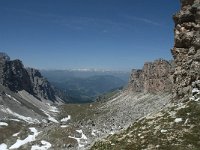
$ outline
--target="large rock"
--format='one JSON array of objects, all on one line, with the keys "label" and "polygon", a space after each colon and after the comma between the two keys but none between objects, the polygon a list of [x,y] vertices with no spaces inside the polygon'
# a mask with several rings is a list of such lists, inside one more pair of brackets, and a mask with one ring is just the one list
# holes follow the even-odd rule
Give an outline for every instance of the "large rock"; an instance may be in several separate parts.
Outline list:
[{"label": "large rock", "polygon": [[153,62],[149,62],[145,63],[142,70],[134,70],[132,71],[128,86],[128,89],[132,91],[139,92],[148,92],[152,93],[163,92],[170,92],[172,88],[172,77],[173,67],[172,63],[162,59],[160,59]]},{"label": "large rock", "polygon": [[175,42],[174,47],[172,50],[172,54],[174,58],[176,66],[175,67],[175,72],[173,77],[173,81],[174,85],[173,92],[174,98],[178,98],[189,97],[187,96],[191,94],[191,83],[197,80],[200,80],[200,0],[181,0],[182,4],[181,10],[177,13],[174,15],[175,29]]},{"label": "large rock", "polygon": [[25,90],[30,93],[32,93],[32,85],[28,74],[21,61],[19,60],[10,61],[9,57],[7,56],[0,55],[0,83],[5,86],[9,88],[10,90],[15,91]]},{"label": "large rock", "polygon": [[10,60],[10,58],[7,54],[3,53],[0,53],[0,84],[1,84],[13,91],[16,92],[23,90],[24,90],[35,96],[40,99],[45,99],[53,101],[57,100],[56,99],[54,90],[48,81],[44,78],[43,78],[41,74],[38,70],[30,68],[26,69],[25,70],[24,66],[20,60]]}]

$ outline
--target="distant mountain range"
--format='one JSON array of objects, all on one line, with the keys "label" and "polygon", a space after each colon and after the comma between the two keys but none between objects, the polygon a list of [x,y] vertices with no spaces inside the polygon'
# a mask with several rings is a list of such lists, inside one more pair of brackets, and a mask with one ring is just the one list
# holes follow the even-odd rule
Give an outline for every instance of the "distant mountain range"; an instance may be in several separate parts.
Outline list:
[{"label": "distant mountain range", "polygon": [[68,98],[67,99],[67,101],[72,102],[85,102],[94,101],[96,97],[109,91],[115,89],[122,87],[128,83],[129,76],[129,72],[117,71],[101,70],[89,69],[79,70],[81,69],[75,70],[70,70],[41,70],[42,74],[58,89],[58,95],[64,99]]},{"label": "distant mountain range", "polygon": [[121,79],[127,83],[128,83],[130,72],[128,71],[117,71],[107,70],[89,69],[69,69],[65,70],[40,70],[40,71],[43,75],[49,79],[49,81],[59,82],[68,81],[66,80],[71,80],[71,78],[87,78],[93,76],[98,76],[109,75],[117,77]]}]

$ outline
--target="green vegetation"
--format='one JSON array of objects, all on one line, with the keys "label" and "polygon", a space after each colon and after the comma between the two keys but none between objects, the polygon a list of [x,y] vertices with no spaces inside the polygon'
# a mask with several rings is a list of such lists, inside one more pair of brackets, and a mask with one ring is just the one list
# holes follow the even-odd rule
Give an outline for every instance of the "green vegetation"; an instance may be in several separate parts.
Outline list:
[{"label": "green vegetation", "polygon": [[0,135],[1,133],[0,139],[0,143],[4,143],[6,139],[10,139],[8,138],[12,137],[13,134],[17,133],[23,128],[22,123],[10,121],[7,121],[8,125],[9,126],[4,126],[0,127]]},{"label": "green vegetation", "polygon": [[[131,126],[125,130],[117,134],[112,135],[101,141],[96,142],[92,147],[91,150],[134,150],[149,149],[170,150],[174,149],[179,150],[198,150],[200,146],[200,103],[193,101],[189,101],[181,106],[183,107],[177,106],[173,106],[173,109],[168,110],[161,113],[156,114],[153,116],[149,116],[137,121]],[[180,121],[174,121],[178,118],[181,118]]]},{"label": "green vegetation", "polygon": [[61,119],[67,115],[69,115],[73,116],[71,120],[69,121],[74,122],[80,122],[84,120],[85,121],[98,116],[99,112],[99,103],[97,102],[93,102],[95,103],[83,104],[67,104],[62,106],[61,108],[61,112],[59,116],[59,119]]}]

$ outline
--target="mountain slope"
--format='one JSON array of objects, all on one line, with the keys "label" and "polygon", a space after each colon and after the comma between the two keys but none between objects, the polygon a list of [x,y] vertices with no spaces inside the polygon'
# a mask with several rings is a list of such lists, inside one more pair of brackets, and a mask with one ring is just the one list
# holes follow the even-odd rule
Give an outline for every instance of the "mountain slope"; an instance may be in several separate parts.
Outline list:
[{"label": "mountain slope", "polygon": [[185,101],[181,103],[172,103],[168,105],[165,109],[163,109],[156,113],[151,114],[139,119],[126,129],[116,134],[109,136],[105,139],[94,144],[91,149],[94,150],[115,150],[120,149],[131,150],[152,149],[167,150],[171,149],[184,150],[198,150],[200,146],[199,142],[199,138],[200,132],[199,133],[200,125],[200,102],[199,104],[200,96],[200,84],[199,86],[200,80],[193,83],[196,90],[193,90],[193,97],[189,98]]},{"label": "mountain slope", "polygon": [[19,119],[23,122],[30,123],[39,123],[44,119],[48,119],[48,116],[46,112],[50,112],[51,108],[50,104],[59,103],[63,103],[61,99],[56,96],[54,90],[48,81],[44,78],[42,76],[38,70],[32,69],[25,69],[21,61],[19,60],[10,60],[9,56],[4,53],[0,53],[0,94],[1,92],[0,99],[0,118]]},{"label": "mountain slope", "polygon": [[[93,150],[115,150],[119,149],[130,150],[152,149],[167,150],[175,149],[180,150],[198,150],[200,146],[199,142],[200,132],[200,117],[199,119],[200,111],[199,112],[200,105],[199,101],[200,99],[200,76],[199,72],[200,68],[200,47],[199,42],[200,36],[199,32],[200,22],[200,0],[182,0],[181,3],[182,4],[181,11],[174,16],[175,26],[175,44],[172,53],[174,58],[175,68],[173,75],[172,86],[173,99],[171,99],[171,102],[158,112],[151,114],[139,119],[126,129],[120,132],[110,136],[100,141],[98,141],[90,148]],[[144,83],[137,79],[143,79],[140,77],[141,71],[135,72],[136,82],[140,86],[132,86],[138,88],[144,88],[143,84]]]}]

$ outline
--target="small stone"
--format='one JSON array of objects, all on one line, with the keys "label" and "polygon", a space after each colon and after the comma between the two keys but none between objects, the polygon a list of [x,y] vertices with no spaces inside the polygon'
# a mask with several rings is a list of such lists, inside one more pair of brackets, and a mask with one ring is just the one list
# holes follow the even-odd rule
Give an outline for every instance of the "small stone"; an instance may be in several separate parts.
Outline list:
[{"label": "small stone", "polygon": [[168,131],[163,129],[162,128],[161,133],[166,133]]},{"label": "small stone", "polygon": [[177,123],[184,121],[181,119],[183,118],[176,118],[175,121]]}]

